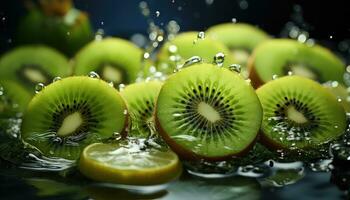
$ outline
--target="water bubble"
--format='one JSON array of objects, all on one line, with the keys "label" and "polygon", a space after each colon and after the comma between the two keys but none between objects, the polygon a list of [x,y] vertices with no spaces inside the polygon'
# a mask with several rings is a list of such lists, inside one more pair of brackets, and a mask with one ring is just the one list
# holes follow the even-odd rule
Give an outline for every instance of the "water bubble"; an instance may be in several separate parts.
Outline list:
[{"label": "water bubble", "polygon": [[128,110],[125,109],[123,112],[124,115],[127,115],[128,114]]},{"label": "water bubble", "polygon": [[306,34],[300,34],[297,38],[297,40],[301,43],[305,43],[307,39],[308,39]]},{"label": "water bubble", "polygon": [[293,72],[291,71],[289,71],[287,72],[288,76],[289,76],[293,75]]},{"label": "water bubble", "polygon": [[93,78],[100,79],[100,77],[96,72],[92,71],[90,73],[89,71],[88,77]]},{"label": "water bubble", "polygon": [[225,54],[221,52],[217,53],[214,57],[214,64],[215,64],[220,67],[222,67],[223,64],[225,59]]},{"label": "water bubble", "polygon": [[160,11],[156,11],[156,17],[159,17],[160,15]]},{"label": "water bubble", "polygon": [[145,46],[147,42],[147,38],[143,35],[139,33],[135,33],[137,34],[133,34],[130,39],[131,41],[140,47],[144,47]]},{"label": "water bubble", "polygon": [[238,64],[231,64],[229,67],[230,70],[235,72],[240,73],[241,71],[241,66]]},{"label": "water bubble", "polygon": [[126,84],[119,84],[118,87],[119,91],[120,91],[124,90],[126,86],[124,85]]},{"label": "water bubble", "polygon": [[239,3],[239,7],[243,10],[246,10],[248,7],[249,6],[248,1],[244,0],[239,0],[238,5]]},{"label": "water bubble", "polygon": [[59,77],[55,77],[52,82],[55,82],[61,80],[62,78],[58,76]]},{"label": "water bubble", "polygon": [[1,97],[4,93],[4,89],[0,84],[0,95]]},{"label": "water bubble", "polygon": [[143,56],[144,58],[145,59],[151,58],[150,57],[150,53],[146,52],[145,52]]},{"label": "water bubble", "polygon": [[205,39],[205,32],[201,31],[199,33],[198,31],[197,38],[200,39]]},{"label": "water bubble", "polygon": [[98,29],[95,34],[95,40],[97,41],[101,41],[103,39],[104,35],[105,34],[103,29]]},{"label": "water bubble", "polygon": [[46,86],[42,83],[38,83],[35,87],[35,92],[36,94],[42,91],[45,87]]},{"label": "water bubble", "polygon": [[333,39],[333,36],[331,35],[328,37],[331,39]]},{"label": "water bubble", "polygon": [[120,140],[122,137],[122,135],[118,132],[114,132],[113,134],[113,138],[116,140]]},{"label": "water bubble", "polygon": [[180,67],[182,68],[186,67],[202,62],[202,58],[198,56],[194,56],[192,57],[185,61],[185,63]]},{"label": "water bubble", "polygon": [[108,84],[109,86],[114,88],[114,82],[112,81],[111,80]]},{"label": "water bubble", "polygon": [[205,3],[208,5],[212,5],[214,2],[214,0],[205,0]]},{"label": "water bubble", "polygon": [[274,80],[278,79],[278,75],[276,74],[275,73],[272,77],[272,80]]},{"label": "water bubble", "polygon": [[235,18],[233,18],[231,19],[232,23],[237,23],[237,19]]},{"label": "water bubble", "polygon": [[142,15],[146,16],[146,17],[150,15],[150,10],[149,10],[147,2],[143,1],[142,0],[139,4],[139,7],[141,11]]},{"label": "water bubble", "polygon": [[169,53],[172,53],[173,54],[177,52],[178,50],[177,46],[175,45],[170,45],[168,49]]},{"label": "water bubble", "polygon": [[2,17],[1,20],[4,21],[6,20],[6,17]]}]

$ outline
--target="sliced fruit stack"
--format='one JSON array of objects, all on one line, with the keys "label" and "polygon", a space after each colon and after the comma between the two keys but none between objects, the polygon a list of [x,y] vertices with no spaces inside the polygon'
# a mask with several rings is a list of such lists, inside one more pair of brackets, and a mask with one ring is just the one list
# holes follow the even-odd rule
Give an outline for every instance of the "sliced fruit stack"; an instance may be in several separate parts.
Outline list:
[{"label": "sliced fruit stack", "polygon": [[[156,56],[155,66],[149,67],[152,63],[144,63],[143,50],[128,41],[118,38],[110,38],[93,41],[80,50],[72,59],[72,69],[64,56],[48,47],[40,46],[23,46],[13,50],[3,56],[0,61],[0,97],[6,93],[6,101],[0,101],[0,113],[6,112],[10,107],[5,102],[15,102],[24,114],[21,130],[21,140],[27,145],[35,148],[45,156],[77,160],[81,173],[96,181],[130,185],[154,185],[166,183],[179,177],[182,171],[181,160],[214,162],[239,159],[246,155],[258,141],[274,152],[291,152],[290,156],[301,155],[310,151],[318,151],[340,138],[347,126],[345,108],[349,110],[346,88],[343,84],[344,63],[330,51],[318,45],[312,46],[285,39],[270,39],[267,34],[255,27],[244,24],[224,24],[209,28],[207,36],[193,32],[182,33],[163,45]],[[43,5],[41,15],[66,15],[71,8],[70,4],[56,5],[52,2]],[[141,72],[150,71],[162,71],[163,79],[137,82]],[[39,82],[43,85],[36,95],[31,99],[35,87]],[[231,64],[240,64],[243,68],[242,72]],[[117,90],[113,86],[129,84]]]}]

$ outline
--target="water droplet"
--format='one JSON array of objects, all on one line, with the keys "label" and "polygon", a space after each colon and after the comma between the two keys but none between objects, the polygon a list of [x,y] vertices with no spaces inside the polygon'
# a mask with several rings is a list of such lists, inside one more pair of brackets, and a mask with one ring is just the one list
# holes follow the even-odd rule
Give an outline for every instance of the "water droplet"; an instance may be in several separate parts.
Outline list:
[{"label": "water droplet", "polygon": [[119,84],[118,89],[119,87],[119,91],[125,90],[123,89],[126,87],[125,84]]},{"label": "water droplet", "polygon": [[236,18],[232,18],[231,22],[232,20],[232,23],[237,23],[237,19]]},{"label": "water droplet", "polygon": [[46,86],[42,83],[38,83],[35,87],[35,92],[36,94],[42,91],[45,87]]},{"label": "water droplet", "polygon": [[4,93],[4,89],[0,84],[0,95],[1,97]]},{"label": "water droplet", "polygon": [[116,140],[120,140],[122,137],[122,135],[118,132],[114,132],[113,134],[113,138]]},{"label": "water droplet", "polygon": [[103,26],[104,25],[104,21],[102,21],[99,23]]},{"label": "water droplet", "polygon": [[297,40],[301,43],[305,43],[306,39],[307,41],[307,36],[304,34],[300,34],[297,38]]},{"label": "water droplet", "polygon": [[233,64],[229,66],[229,69],[232,71],[239,73],[241,72],[241,66],[238,64]]},{"label": "water droplet", "polygon": [[110,86],[114,88],[114,82],[112,81],[108,83],[109,85]]},{"label": "water droplet", "polygon": [[198,63],[202,62],[202,61],[201,57],[197,56],[194,56],[185,61],[185,63],[179,68],[182,68],[190,66],[195,64]]},{"label": "water droplet", "polygon": [[147,52],[145,52],[143,56],[145,58],[143,59],[148,59],[150,56],[151,55]]},{"label": "water droplet", "polygon": [[61,80],[62,78],[58,76],[59,77],[55,77],[52,82],[55,82]]},{"label": "water droplet", "polygon": [[239,7],[243,10],[246,10],[247,9],[249,5],[247,1],[245,0],[241,0],[237,3],[239,3]]},{"label": "water droplet", "polygon": [[127,115],[128,114],[128,110],[125,109],[123,112],[124,115]]},{"label": "water droplet", "polygon": [[274,80],[278,79],[278,75],[274,74],[272,77],[272,80]]},{"label": "water droplet", "polygon": [[198,31],[197,38],[200,39],[205,39],[205,32],[201,31],[199,33]]},{"label": "water droplet", "polygon": [[105,34],[103,29],[98,29],[95,34],[95,40],[97,41],[101,41],[103,39],[104,35]]},{"label": "water droplet", "polygon": [[339,86],[339,83],[336,81],[332,81],[331,84],[332,87],[335,88]]},{"label": "water droplet", "polygon": [[142,0],[139,4],[139,7],[141,11],[142,15],[146,16],[146,17],[150,15],[150,10],[149,10],[147,2],[143,1]]},{"label": "water droplet", "polygon": [[4,21],[6,20],[6,17],[2,17],[1,20]]},{"label": "water droplet", "polygon": [[288,71],[287,75],[288,73],[288,77],[289,76],[293,75],[293,72],[292,71]]},{"label": "water droplet", "polygon": [[208,5],[212,5],[214,2],[214,0],[205,0],[205,3]]},{"label": "water droplet", "polygon": [[172,54],[176,53],[178,49],[176,45],[170,45],[168,49],[169,53],[173,53]]},{"label": "water droplet", "polygon": [[96,72],[92,71],[90,73],[89,71],[88,77],[93,78],[101,79],[100,78],[100,77]]},{"label": "water droplet", "polygon": [[225,57],[224,53],[221,52],[217,53],[214,57],[214,64],[215,64],[220,67],[222,67],[222,66],[224,62]]},{"label": "water droplet", "polygon": [[160,15],[160,11],[156,11],[156,17],[159,17]]},{"label": "water droplet", "polygon": [[333,39],[333,36],[331,35],[328,37],[331,39]]}]

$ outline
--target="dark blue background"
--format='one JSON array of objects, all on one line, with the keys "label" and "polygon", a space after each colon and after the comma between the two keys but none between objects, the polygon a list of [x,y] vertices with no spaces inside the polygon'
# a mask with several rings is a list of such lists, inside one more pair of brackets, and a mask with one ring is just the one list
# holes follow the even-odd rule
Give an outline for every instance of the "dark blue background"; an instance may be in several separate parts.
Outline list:
[{"label": "dark blue background", "polygon": [[[146,0],[151,10],[152,17],[159,25],[173,19],[179,23],[182,31],[191,30],[204,30],[211,25],[223,22],[229,22],[232,18],[236,18],[240,22],[248,22],[257,25],[273,35],[278,35],[287,21],[291,19],[294,4],[302,5],[304,19],[310,26],[308,27],[311,37],[321,40],[329,40],[329,35],[333,36],[332,41],[340,41],[349,37],[350,23],[348,23],[350,16],[347,10],[346,0],[320,1],[264,0],[247,0],[249,7],[244,10],[240,9],[239,4],[240,0],[214,0],[213,5],[207,5],[205,0],[175,0],[174,4],[171,0]],[[89,13],[94,29],[103,28],[107,35],[114,35],[127,38],[132,34],[138,32],[145,33],[147,29],[147,23],[145,17],[141,15],[138,4],[141,0],[75,0],[76,7]],[[0,0],[0,50],[3,51],[14,45],[16,41],[13,37],[20,17],[24,15],[25,11],[20,0]],[[160,16],[156,19],[155,14],[156,10],[160,11]],[[183,10],[178,10],[179,6]]]}]

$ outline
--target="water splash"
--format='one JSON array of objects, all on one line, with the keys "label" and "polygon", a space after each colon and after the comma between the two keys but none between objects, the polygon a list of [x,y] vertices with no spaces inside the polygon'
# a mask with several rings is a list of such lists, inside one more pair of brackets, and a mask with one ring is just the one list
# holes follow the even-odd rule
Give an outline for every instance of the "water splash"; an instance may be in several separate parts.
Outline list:
[{"label": "water splash", "polygon": [[233,64],[229,66],[229,70],[233,71],[234,72],[241,73],[241,66],[238,64]]}]

